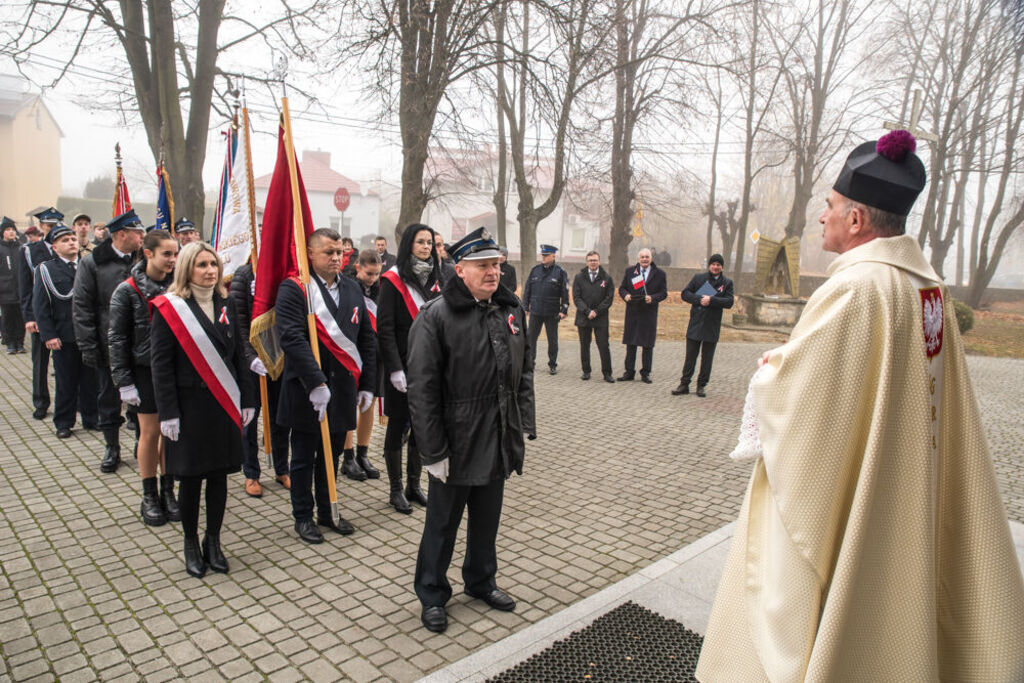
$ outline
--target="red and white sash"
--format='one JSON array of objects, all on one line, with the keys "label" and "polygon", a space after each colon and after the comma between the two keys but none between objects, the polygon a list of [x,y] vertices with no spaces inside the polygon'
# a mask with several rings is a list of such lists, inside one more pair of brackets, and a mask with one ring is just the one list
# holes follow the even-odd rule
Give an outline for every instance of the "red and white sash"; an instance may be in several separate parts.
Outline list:
[{"label": "red and white sash", "polygon": [[371,298],[367,296],[364,296],[365,307],[371,323],[371,325],[375,333],[377,332],[377,303]]},{"label": "red and white sash", "polygon": [[161,313],[196,370],[214,397],[232,420],[241,428],[240,390],[234,377],[197,318],[185,300],[176,295],[166,293],[155,298],[152,303]]},{"label": "red and white sash", "polygon": [[357,384],[361,373],[362,361],[356,344],[344,334],[334,317],[332,316],[319,287],[316,283],[311,283],[309,287],[304,287],[300,280],[296,277],[291,278],[306,295],[308,304],[315,317],[317,334],[319,340],[343,366],[351,372]]},{"label": "red and white sash", "polygon": [[392,283],[402,296],[411,317],[414,321],[417,316],[420,308],[425,303],[423,298],[418,291],[414,289],[410,289],[398,273],[397,264],[384,273],[382,276]]}]

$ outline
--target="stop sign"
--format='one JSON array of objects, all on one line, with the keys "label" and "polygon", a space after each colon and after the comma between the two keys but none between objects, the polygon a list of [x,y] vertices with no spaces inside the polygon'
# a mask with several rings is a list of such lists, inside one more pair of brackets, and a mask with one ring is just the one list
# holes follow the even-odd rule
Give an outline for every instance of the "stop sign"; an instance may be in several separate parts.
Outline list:
[{"label": "stop sign", "polygon": [[350,195],[347,189],[343,187],[336,189],[333,200],[337,210],[344,212],[350,206]]}]

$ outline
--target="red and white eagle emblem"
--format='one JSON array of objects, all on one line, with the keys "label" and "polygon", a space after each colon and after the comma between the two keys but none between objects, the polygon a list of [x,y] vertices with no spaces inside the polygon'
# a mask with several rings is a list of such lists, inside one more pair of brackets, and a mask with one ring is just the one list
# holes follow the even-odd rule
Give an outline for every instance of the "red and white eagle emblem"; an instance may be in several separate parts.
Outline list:
[{"label": "red and white eagle emblem", "polygon": [[930,359],[940,353],[942,348],[944,319],[943,314],[943,304],[941,290],[937,287],[933,287],[919,290],[922,306],[923,331],[927,357]]}]

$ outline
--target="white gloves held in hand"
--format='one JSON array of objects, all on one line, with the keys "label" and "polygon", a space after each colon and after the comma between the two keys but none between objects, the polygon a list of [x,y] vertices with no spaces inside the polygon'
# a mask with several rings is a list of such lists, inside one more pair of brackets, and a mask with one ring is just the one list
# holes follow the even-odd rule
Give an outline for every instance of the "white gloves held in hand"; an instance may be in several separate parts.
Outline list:
[{"label": "white gloves held in hand", "polygon": [[424,466],[428,473],[436,478],[443,483],[446,481],[449,473],[449,459],[445,457],[445,459],[436,463]]},{"label": "white gloves held in hand", "polygon": [[261,376],[267,376],[267,371],[263,363],[260,358],[255,358],[250,365],[251,371]]},{"label": "white gloves held in hand", "polygon": [[361,413],[365,412],[372,406],[374,397],[373,393],[368,391],[359,391],[357,396],[358,400],[357,404],[358,406],[358,411]]},{"label": "white gloves held in hand", "polygon": [[249,425],[254,417],[255,413],[255,408],[242,408],[241,413],[241,422],[243,428]]},{"label": "white gloves held in hand", "polygon": [[400,393],[407,393],[407,380],[405,372],[401,370],[390,373],[389,379],[391,383]]},{"label": "white gloves held in hand", "polygon": [[330,389],[324,383],[314,388],[309,395],[309,399],[318,417],[318,421],[322,421],[326,414],[326,409],[331,397]]},{"label": "white gloves held in hand", "polygon": [[140,405],[141,401],[140,395],[135,385],[130,385],[119,388],[120,397],[121,401],[129,405],[136,406]]},{"label": "white gloves held in hand", "polygon": [[177,441],[180,433],[180,418],[173,418],[173,419],[161,421],[160,426],[161,434],[166,438],[172,441]]}]

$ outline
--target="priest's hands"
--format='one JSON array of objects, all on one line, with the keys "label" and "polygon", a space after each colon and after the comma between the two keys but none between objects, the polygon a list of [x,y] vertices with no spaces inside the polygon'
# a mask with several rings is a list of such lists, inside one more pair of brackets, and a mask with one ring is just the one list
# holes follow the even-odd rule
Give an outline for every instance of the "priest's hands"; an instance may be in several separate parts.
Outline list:
[{"label": "priest's hands", "polygon": [[322,421],[326,414],[326,409],[331,397],[330,389],[325,384],[321,384],[313,389],[309,394],[309,398],[314,410],[318,416],[318,421]]},{"label": "priest's hands", "polygon": [[703,295],[700,301],[701,306],[705,307],[709,306],[711,298],[709,295]]},{"label": "priest's hands", "polygon": [[372,392],[366,391],[358,391],[358,409],[360,413],[366,412],[372,405],[374,397]]},{"label": "priest's hands", "polygon": [[389,377],[391,383],[400,393],[407,393],[407,380],[405,372],[399,369],[398,371],[392,372]]},{"label": "priest's hands", "polygon": [[428,465],[424,466],[427,471],[436,478],[443,483],[446,481],[449,473],[449,459],[445,458],[444,460]]},{"label": "priest's hands", "polygon": [[260,358],[255,358],[250,365],[251,371],[261,376],[267,376],[267,371],[264,364]]},{"label": "priest's hands", "polygon": [[141,401],[140,395],[135,385],[124,386],[119,388],[119,392],[121,401],[129,405],[136,406],[140,405]]},{"label": "priest's hands", "polygon": [[165,420],[160,422],[160,426],[161,434],[166,438],[172,441],[177,441],[180,434],[180,418],[172,418],[174,419]]},{"label": "priest's hands", "polygon": [[245,427],[249,425],[253,419],[255,414],[255,408],[243,408],[241,411],[241,419],[242,427]]}]

